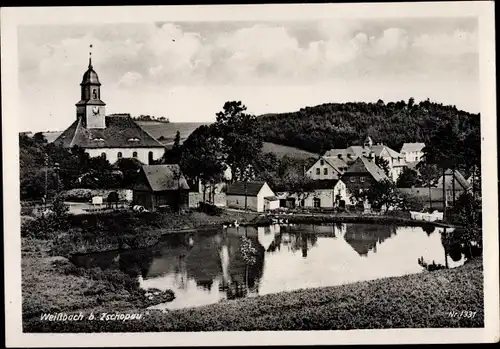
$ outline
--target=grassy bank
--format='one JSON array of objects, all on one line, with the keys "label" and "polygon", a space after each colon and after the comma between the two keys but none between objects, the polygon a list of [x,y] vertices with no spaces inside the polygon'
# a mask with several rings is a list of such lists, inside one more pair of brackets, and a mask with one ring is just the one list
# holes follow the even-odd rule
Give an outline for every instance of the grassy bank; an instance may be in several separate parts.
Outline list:
[{"label": "grassy bank", "polygon": [[39,316],[43,313],[66,311],[100,311],[111,308],[117,311],[135,308],[143,309],[148,306],[172,300],[174,296],[171,291],[163,292],[156,291],[156,295],[149,297],[145,290],[139,288],[139,284],[134,276],[127,275],[119,270],[108,270],[104,271],[99,268],[89,269],[78,268],[67,259],[59,256],[50,256],[50,243],[45,240],[22,238],[22,300],[23,315],[25,319]]},{"label": "grassy bank", "polygon": [[118,249],[141,248],[154,245],[162,235],[179,231],[194,229],[203,229],[220,228],[222,224],[237,220],[243,223],[250,223],[257,217],[257,213],[249,213],[225,211],[219,215],[213,216],[198,212],[193,212],[186,214],[174,214],[141,213],[129,212],[101,213],[82,215],[71,215],[61,218],[49,218],[27,219],[22,225],[22,237],[30,239],[40,239],[49,241],[49,255],[67,257],[75,253],[87,253]]},{"label": "grassy bank", "polygon": [[[459,268],[352,284],[334,287],[322,288],[275,294],[235,301],[226,301],[222,303],[191,309],[178,310],[166,313],[141,310],[142,320],[126,321],[90,321],[85,319],[81,321],[59,322],[42,321],[35,317],[26,320],[23,325],[26,332],[126,332],[249,330],[337,330],[360,329],[404,328],[484,327],[483,294],[483,273],[481,260],[475,260]],[[471,311],[476,313],[473,318],[459,317],[449,317],[451,311]],[[112,304],[107,304],[107,312],[118,312],[117,308]]]}]

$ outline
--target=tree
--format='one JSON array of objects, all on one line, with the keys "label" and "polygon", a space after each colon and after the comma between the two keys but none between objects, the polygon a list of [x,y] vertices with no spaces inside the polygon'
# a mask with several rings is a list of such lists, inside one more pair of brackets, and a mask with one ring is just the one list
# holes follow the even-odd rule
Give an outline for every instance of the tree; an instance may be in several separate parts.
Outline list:
[{"label": "tree", "polygon": [[125,188],[130,188],[135,182],[139,173],[141,167],[142,167],[143,163],[139,160],[135,158],[120,158],[114,165],[123,175],[121,183],[121,186]]},{"label": "tree", "polygon": [[414,170],[407,167],[404,167],[403,171],[402,172],[397,181],[397,187],[400,188],[410,188],[416,186],[418,186],[420,183],[418,176],[418,173]]},{"label": "tree", "polygon": [[390,180],[386,179],[375,183],[370,187],[358,193],[353,193],[355,197],[358,201],[363,201],[367,200],[374,208],[380,208],[385,207],[386,213],[389,209],[389,208],[397,206],[400,202],[400,197],[395,184]]},{"label": "tree", "polygon": [[382,169],[386,175],[387,176],[389,176],[390,171],[389,168],[389,161],[379,156],[375,156],[375,163],[378,167]]},{"label": "tree", "polygon": [[166,150],[164,155],[165,161],[165,163],[172,164],[178,164],[180,160],[182,150],[180,142],[180,133],[181,132],[177,131],[174,139],[174,143],[171,149],[170,150]]},{"label": "tree", "polygon": [[206,189],[207,185],[220,182],[223,177],[226,166],[223,160],[223,155],[221,143],[218,137],[214,126],[202,125],[193,132],[186,140],[183,145],[183,150],[180,160],[180,164],[182,171],[190,180],[198,181],[204,186],[203,201],[205,201]]},{"label": "tree", "polygon": [[292,196],[295,196],[299,202],[308,198],[312,194],[314,187],[315,181],[309,177],[301,173],[291,172],[286,174],[284,179],[279,188],[287,192]]},{"label": "tree", "polygon": [[258,128],[256,116],[246,113],[246,106],[239,102],[233,101],[224,103],[223,111],[216,113],[216,120],[214,127],[221,143],[221,146],[224,157],[224,161],[230,169],[234,180],[238,181],[243,179],[242,177],[248,169],[248,167],[253,165],[261,152],[262,146],[262,140]]},{"label": "tree", "polygon": [[174,139],[173,149],[179,149],[180,147],[180,133],[181,132],[177,131]]}]

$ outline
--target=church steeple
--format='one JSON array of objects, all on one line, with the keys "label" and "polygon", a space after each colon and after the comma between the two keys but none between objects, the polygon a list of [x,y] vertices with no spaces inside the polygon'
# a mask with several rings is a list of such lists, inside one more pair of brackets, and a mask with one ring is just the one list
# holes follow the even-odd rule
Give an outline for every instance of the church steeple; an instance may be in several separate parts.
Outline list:
[{"label": "church steeple", "polygon": [[[87,71],[84,73],[81,84],[81,100],[76,104],[77,110],[77,118],[81,118],[85,127],[88,128],[105,128],[105,103],[100,98],[100,88],[101,84],[97,74],[94,70],[92,64],[92,52],[89,52],[89,63]],[[91,44],[89,48],[93,48]]]}]

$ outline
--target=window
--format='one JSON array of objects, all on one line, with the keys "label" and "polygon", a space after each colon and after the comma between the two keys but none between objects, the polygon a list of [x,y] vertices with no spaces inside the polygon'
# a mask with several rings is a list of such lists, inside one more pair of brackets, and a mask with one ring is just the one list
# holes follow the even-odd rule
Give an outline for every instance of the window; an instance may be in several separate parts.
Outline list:
[{"label": "window", "polygon": [[104,151],[102,154],[101,152],[101,157],[105,159],[106,159],[106,154]]},{"label": "window", "polygon": [[328,168],[324,168],[324,175],[328,175]]},{"label": "window", "polygon": [[364,183],[363,182],[365,181],[365,177],[361,176],[360,178],[360,182]]},{"label": "window", "polygon": [[149,151],[148,156],[148,163],[149,165],[153,164],[153,152],[151,151]]},{"label": "window", "polygon": [[320,161],[320,165],[323,166],[324,165],[324,161],[322,158]]},{"label": "window", "polygon": [[136,158],[137,158],[138,154],[135,150],[133,153],[133,157]]},{"label": "window", "polygon": [[313,200],[313,204],[315,208],[317,208],[321,207],[321,202],[320,198],[314,198]]},{"label": "window", "polygon": [[300,206],[303,207],[305,206],[305,201],[303,198],[300,203]]},{"label": "window", "polygon": [[320,175],[320,168],[316,168],[316,175]]},{"label": "window", "polygon": [[117,154],[117,158],[119,159],[122,158],[122,152],[118,152]]},{"label": "window", "polygon": [[139,139],[136,137],[132,137],[134,138],[129,138],[128,141],[131,142],[139,142]]},{"label": "window", "polygon": [[95,89],[93,89],[93,94],[92,92],[93,98],[93,99],[97,99],[98,98],[97,95],[97,90]]}]

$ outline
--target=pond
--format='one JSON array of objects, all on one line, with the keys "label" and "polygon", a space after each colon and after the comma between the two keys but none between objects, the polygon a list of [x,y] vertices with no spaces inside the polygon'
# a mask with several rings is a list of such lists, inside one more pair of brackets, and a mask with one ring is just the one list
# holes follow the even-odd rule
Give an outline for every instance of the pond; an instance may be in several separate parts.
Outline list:
[{"label": "pond", "polygon": [[158,305],[154,308],[175,309],[205,305],[226,300],[308,288],[330,286],[422,272],[423,268],[418,261],[422,257],[425,262],[446,265],[450,268],[462,265],[465,261],[464,254],[444,247],[441,237],[445,228],[424,229],[419,227],[405,227],[389,225],[363,224],[330,224],[326,225],[276,225],[265,227],[248,227],[230,228],[218,231],[167,235],[154,247],[127,251],[113,251],[76,256],[72,258],[75,265],[85,267],[118,268],[139,279],[141,287],[174,291],[176,298],[171,302]]}]

